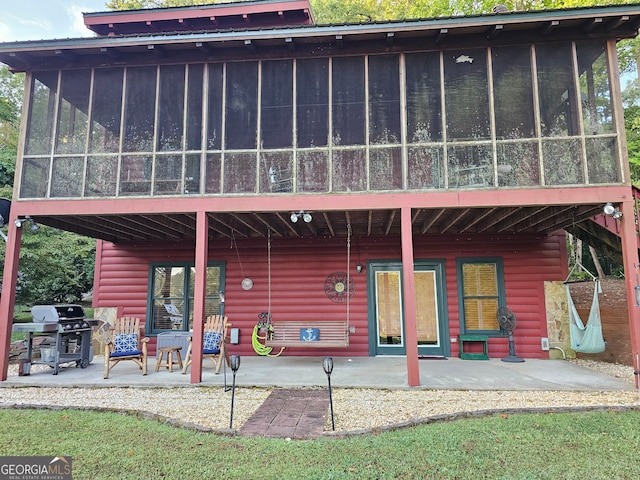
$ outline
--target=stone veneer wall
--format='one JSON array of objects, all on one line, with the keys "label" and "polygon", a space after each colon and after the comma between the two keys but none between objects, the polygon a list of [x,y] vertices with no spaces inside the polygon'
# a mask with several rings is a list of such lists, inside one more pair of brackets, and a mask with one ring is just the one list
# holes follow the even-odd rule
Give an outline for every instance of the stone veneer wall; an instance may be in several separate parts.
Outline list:
[{"label": "stone veneer wall", "polygon": [[[569,358],[575,358],[575,353],[571,349],[568,307],[566,285],[560,281],[544,281],[545,302],[547,325],[547,333],[551,347],[558,347],[562,349]],[[562,351],[552,348],[549,350],[549,358],[554,359],[559,359],[563,358]]]}]

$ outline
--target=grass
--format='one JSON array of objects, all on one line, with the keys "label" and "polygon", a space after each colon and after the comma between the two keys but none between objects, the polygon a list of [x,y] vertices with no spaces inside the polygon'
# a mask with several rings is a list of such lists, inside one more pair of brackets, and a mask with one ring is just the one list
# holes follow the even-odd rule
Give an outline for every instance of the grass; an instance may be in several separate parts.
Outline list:
[{"label": "grass", "polygon": [[162,423],[119,414],[69,410],[57,411],[0,409],[0,452],[4,455],[72,455],[74,479],[204,478],[239,479],[467,479],[640,479],[640,411],[502,415],[426,425],[373,435],[344,438],[324,438],[307,441],[288,441],[280,439],[225,437],[176,428]]}]

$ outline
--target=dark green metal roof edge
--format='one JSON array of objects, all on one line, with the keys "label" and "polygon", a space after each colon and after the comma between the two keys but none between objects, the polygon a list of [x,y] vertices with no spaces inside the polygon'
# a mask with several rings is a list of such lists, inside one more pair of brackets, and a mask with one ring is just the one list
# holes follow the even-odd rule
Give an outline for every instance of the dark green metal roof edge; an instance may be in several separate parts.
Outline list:
[{"label": "dark green metal roof edge", "polygon": [[371,34],[393,32],[429,30],[445,28],[449,29],[488,26],[497,24],[520,24],[558,20],[571,20],[601,16],[611,17],[629,15],[640,16],[640,3],[623,5],[582,7],[580,8],[518,11],[495,14],[484,14],[377,22],[322,25],[313,25],[233,30],[203,30],[191,32],[164,32],[153,34],[132,34],[109,36],[23,41],[0,43],[0,53],[15,53],[31,51],[71,48],[87,48],[129,46],[146,44],[181,43],[200,41],[227,41],[248,39],[253,40],[293,37],[308,38],[325,35],[340,35]]}]

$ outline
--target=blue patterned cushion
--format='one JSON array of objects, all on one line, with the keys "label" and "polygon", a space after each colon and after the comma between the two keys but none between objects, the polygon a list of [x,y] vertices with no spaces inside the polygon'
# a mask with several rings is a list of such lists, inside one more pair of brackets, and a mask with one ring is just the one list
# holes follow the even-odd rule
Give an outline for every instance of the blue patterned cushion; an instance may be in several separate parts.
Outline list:
[{"label": "blue patterned cushion", "polygon": [[138,335],[134,333],[129,334],[116,334],[114,337],[114,353],[125,354],[132,354],[138,350]]},{"label": "blue patterned cushion", "polygon": [[219,353],[219,348],[221,336],[221,332],[205,332],[203,340],[203,353]]}]

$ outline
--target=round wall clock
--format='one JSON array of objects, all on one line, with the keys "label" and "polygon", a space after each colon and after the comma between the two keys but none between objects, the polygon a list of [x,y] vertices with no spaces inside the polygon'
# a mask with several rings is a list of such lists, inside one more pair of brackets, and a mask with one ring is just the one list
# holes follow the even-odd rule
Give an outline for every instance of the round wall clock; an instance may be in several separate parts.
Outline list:
[{"label": "round wall clock", "polygon": [[353,297],[355,290],[355,281],[352,276],[349,275],[345,272],[334,272],[327,277],[324,286],[325,295],[332,301],[338,303],[346,302],[347,294],[347,290],[349,293],[349,298]]},{"label": "round wall clock", "polygon": [[245,290],[250,290],[253,286],[253,281],[249,278],[244,278],[241,283],[242,288]]}]

